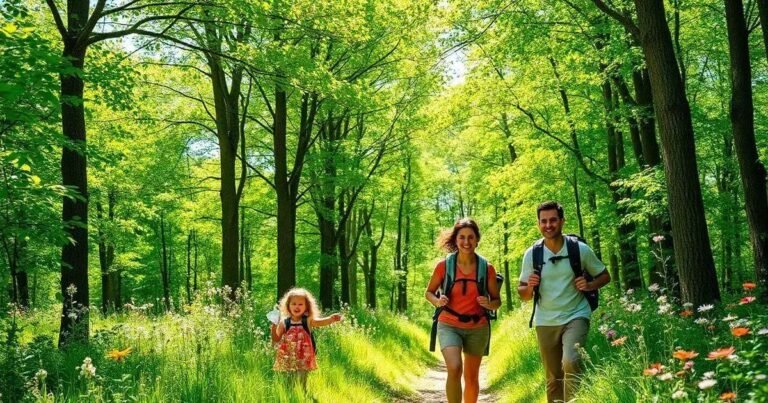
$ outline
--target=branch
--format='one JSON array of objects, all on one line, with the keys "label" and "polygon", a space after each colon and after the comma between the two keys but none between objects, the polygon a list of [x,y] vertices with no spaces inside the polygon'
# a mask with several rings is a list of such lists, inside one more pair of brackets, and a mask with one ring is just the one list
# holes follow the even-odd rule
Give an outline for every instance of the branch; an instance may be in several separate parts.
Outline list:
[{"label": "branch", "polygon": [[[93,34],[87,42],[88,45],[101,41],[109,39],[117,38],[133,34],[142,34],[141,26],[152,21],[173,20],[170,24],[161,31],[160,35],[164,35],[175,23],[182,19],[182,15],[195,6],[187,6],[181,10],[175,15],[167,15],[147,17],[136,22],[129,29],[114,31],[106,33],[101,33]],[[151,37],[155,35],[147,35]]]},{"label": "branch", "polygon": [[51,11],[53,17],[57,28],[62,38],[62,40],[67,41],[67,29],[63,22],[60,14],[54,0],[46,0],[46,2]]},{"label": "branch", "polygon": [[592,0],[595,5],[602,11],[606,14],[620,23],[624,26],[636,42],[638,44],[640,44],[640,39],[641,37],[639,28],[629,16],[623,14],[607,5],[603,0]]}]

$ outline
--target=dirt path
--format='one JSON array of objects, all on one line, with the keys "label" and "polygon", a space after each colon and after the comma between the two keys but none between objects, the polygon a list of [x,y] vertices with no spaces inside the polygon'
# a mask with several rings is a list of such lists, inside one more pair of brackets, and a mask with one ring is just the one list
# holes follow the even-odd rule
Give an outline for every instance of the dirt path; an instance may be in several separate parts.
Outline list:
[{"label": "dirt path", "polygon": [[[446,367],[442,361],[438,366],[430,369],[416,382],[415,388],[417,391],[418,395],[410,399],[404,400],[397,400],[394,402],[401,403],[430,402],[428,403],[446,402],[445,393],[445,381],[447,376]],[[480,385],[481,389],[478,402],[489,403],[493,403],[498,401],[498,397],[492,394],[487,391],[488,384],[487,369],[483,362],[480,372]]]}]

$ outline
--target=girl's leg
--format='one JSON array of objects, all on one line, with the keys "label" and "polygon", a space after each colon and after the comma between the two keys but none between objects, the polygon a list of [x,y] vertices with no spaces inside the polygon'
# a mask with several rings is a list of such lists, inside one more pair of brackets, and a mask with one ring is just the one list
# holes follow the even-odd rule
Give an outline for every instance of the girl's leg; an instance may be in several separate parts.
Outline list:
[{"label": "girl's leg", "polygon": [[464,391],[463,395],[465,403],[476,403],[478,398],[480,388],[479,383],[479,374],[481,362],[483,357],[474,355],[464,354],[464,369],[463,373],[464,383]]},{"label": "girl's leg", "polygon": [[308,371],[298,371],[296,372],[297,382],[303,392],[306,393],[307,389],[307,385]]},{"label": "girl's leg", "polygon": [[446,396],[449,403],[461,403],[462,395],[462,388],[461,384],[462,372],[462,360],[461,347],[452,346],[441,349],[447,369]]}]

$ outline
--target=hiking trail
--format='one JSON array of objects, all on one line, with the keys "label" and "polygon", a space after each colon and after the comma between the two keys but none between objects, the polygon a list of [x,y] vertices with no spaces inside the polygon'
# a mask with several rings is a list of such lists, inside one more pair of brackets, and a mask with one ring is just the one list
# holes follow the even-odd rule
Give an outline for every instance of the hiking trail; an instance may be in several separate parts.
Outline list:
[{"label": "hiking trail", "polygon": [[[428,369],[416,382],[415,385],[416,395],[408,399],[394,400],[398,403],[404,403],[427,402],[432,403],[443,402],[447,402],[445,395],[445,382],[447,375],[447,371],[444,362],[441,360],[437,366]],[[498,397],[487,390],[489,385],[486,363],[482,363],[480,370],[480,393],[478,398],[478,402],[489,403],[494,403],[499,401]]]}]

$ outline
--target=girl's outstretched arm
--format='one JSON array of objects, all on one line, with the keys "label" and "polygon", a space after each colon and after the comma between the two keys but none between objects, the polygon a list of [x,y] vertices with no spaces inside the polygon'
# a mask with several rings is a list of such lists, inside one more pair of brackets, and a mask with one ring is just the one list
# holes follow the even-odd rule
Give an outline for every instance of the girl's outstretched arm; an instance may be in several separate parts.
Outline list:
[{"label": "girl's outstretched arm", "polygon": [[279,341],[282,336],[285,332],[285,326],[284,324],[281,320],[277,325],[271,324],[270,327],[270,332],[273,343]]},{"label": "girl's outstretched arm", "polygon": [[343,316],[339,313],[336,313],[326,317],[315,319],[310,319],[310,327],[323,327],[342,320]]}]

